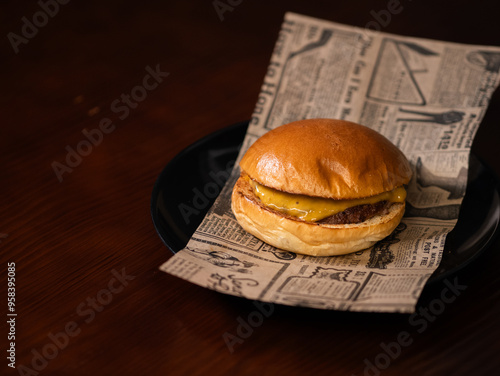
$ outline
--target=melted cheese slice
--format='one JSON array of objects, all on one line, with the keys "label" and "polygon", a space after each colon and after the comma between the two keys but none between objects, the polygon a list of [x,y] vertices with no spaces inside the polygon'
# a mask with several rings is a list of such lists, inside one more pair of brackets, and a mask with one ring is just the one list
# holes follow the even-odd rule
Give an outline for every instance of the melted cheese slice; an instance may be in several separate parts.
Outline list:
[{"label": "melted cheese slice", "polygon": [[255,194],[265,206],[291,216],[307,221],[315,222],[341,212],[351,207],[366,204],[374,204],[381,201],[400,202],[404,202],[406,198],[406,190],[402,187],[398,187],[391,191],[382,193],[381,194],[365,198],[348,200],[342,200],[328,199],[288,193],[276,190],[262,185],[248,178]]}]

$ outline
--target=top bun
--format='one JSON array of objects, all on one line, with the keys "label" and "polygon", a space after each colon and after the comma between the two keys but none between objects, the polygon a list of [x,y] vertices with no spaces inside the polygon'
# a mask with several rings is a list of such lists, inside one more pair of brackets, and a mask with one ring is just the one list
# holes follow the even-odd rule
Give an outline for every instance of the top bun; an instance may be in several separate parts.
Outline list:
[{"label": "top bun", "polygon": [[247,151],[240,163],[240,168],[258,183],[284,192],[335,199],[355,199],[377,195],[408,183],[412,173],[409,163],[403,153],[385,137],[370,128],[348,121],[329,119],[308,119],[294,122],[280,126],[268,132],[258,139]]}]

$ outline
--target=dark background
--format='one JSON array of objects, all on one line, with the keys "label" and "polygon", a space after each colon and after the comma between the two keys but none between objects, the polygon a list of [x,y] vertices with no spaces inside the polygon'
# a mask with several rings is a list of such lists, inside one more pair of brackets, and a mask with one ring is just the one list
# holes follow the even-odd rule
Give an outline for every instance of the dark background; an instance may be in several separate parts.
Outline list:
[{"label": "dark background", "polygon": [[[23,17],[29,20],[42,9],[39,2],[4,1],[0,7],[0,118],[0,244],[2,312],[7,312],[7,262],[16,262],[16,364],[32,368],[33,374],[62,375],[259,374],[377,374],[366,362],[383,362],[381,345],[395,342],[401,333],[408,332],[412,342],[393,357],[382,375],[488,375],[496,373],[499,365],[499,241],[456,277],[467,288],[440,314],[428,319],[425,325],[411,325],[408,315],[343,313],[275,306],[273,313],[230,352],[223,338],[225,332],[236,336],[239,325],[257,310],[251,302],[209,291],[158,271],[158,266],[172,256],[154,231],[149,210],[152,187],[163,167],[182,149],[211,132],[250,118],[285,11],[292,11],[363,28],[388,6],[388,1],[220,1],[233,9],[219,16],[212,1],[71,1],[64,5],[15,53],[7,34],[22,35]],[[402,12],[392,15],[383,32],[466,43],[500,46],[497,2],[438,2],[401,0]],[[74,147],[83,139],[82,129],[95,129],[106,116],[116,127],[59,183],[52,162],[65,162],[67,146]],[[474,152],[499,175],[498,153],[500,102],[496,92],[473,146]],[[110,109],[114,100],[143,82],[147,66],[170,73],[123,121]],[[89,309],[92,299],[107,296],[114,270],[130,276],[108,304]],[[427,308],[439,297],[445,286],[439,283],[425,289],[418,307]],[[29,374],[7,368],[8,360],[1,356],[0,374]],[[8,325],[0,328],[0,348],[6,354]],[[62,340],[60,348],[51,353],[52,338]],[[34,361],[43,350],[54,359]],[[63,335],[69,322],[73,336]]]}]

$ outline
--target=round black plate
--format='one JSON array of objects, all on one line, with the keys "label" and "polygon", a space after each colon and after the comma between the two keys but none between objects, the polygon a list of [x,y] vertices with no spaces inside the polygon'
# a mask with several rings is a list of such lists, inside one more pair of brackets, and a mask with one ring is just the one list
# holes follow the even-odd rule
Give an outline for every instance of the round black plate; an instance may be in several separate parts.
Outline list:
[{"label": "round black plate", "polygon": [[[249,122],[241,122],[208,135],[186,148],[170,161],[158,177],[152,193],[151,212],[154,225],[161,239],[174,254],[183,248],[201,222],[223,185],[237,156]],[[442,260],[439,266],[427,283],[434,282],[450,275],[467,265],[489,246],[497,233],[500,220],[500,203],[497,176],[471,153],[467,192],[462,204],[458,221],[454,229],[447,237]]]}]

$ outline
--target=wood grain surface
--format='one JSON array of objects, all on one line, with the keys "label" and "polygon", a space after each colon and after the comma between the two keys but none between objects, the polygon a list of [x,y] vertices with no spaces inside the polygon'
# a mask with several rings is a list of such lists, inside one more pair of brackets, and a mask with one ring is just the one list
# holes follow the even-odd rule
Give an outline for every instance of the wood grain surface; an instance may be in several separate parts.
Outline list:
[{"label": "wood grain surface", "polygon": [[[411,321],[409,315],[335,312],[279,306],[266,307],[273,312],[259,322],[253,302],[209,291],[157,270],[171,255],[153,228],[149,206],[154,182],[165,165],[186,146],[211,132],[250,118],[285,11],[292,11],[364,28],[390,1],[186,1],[67,1],[43,0],[27,2],[3,1],[0,10],[2,37],[0,43],[0,172],[0,253],[1,313],[7,322],[7,263],[16,264],[15,370],[8,366],[9,322],[0,329],[0,374],[5,375],[474,375],[498,375],[500,343],[500,243],[498,239],[482,256],[449,280],[467,287],[437,315],[429,313],[445,287],[441,282],[425,289],[420,301],[418,322]],[[400,0],[402,11],[393,15],[382,30],[398,34],[476,44],[500,45],[496,2],[440,2]],[[496,93],[472,149],[499,175],[498,142],[500,138],[500,97]],[[86,156],[68,158],[77,147]],[[8,34],[27,35],[13,43]],[[241,338],[228,347],[228,335]],[[220,15],[215,7],[225,3],[226,11]],[[30,29],[25,20],[41,25]],[[94,144],[81,142],[89,137],[94,137]]]}]

